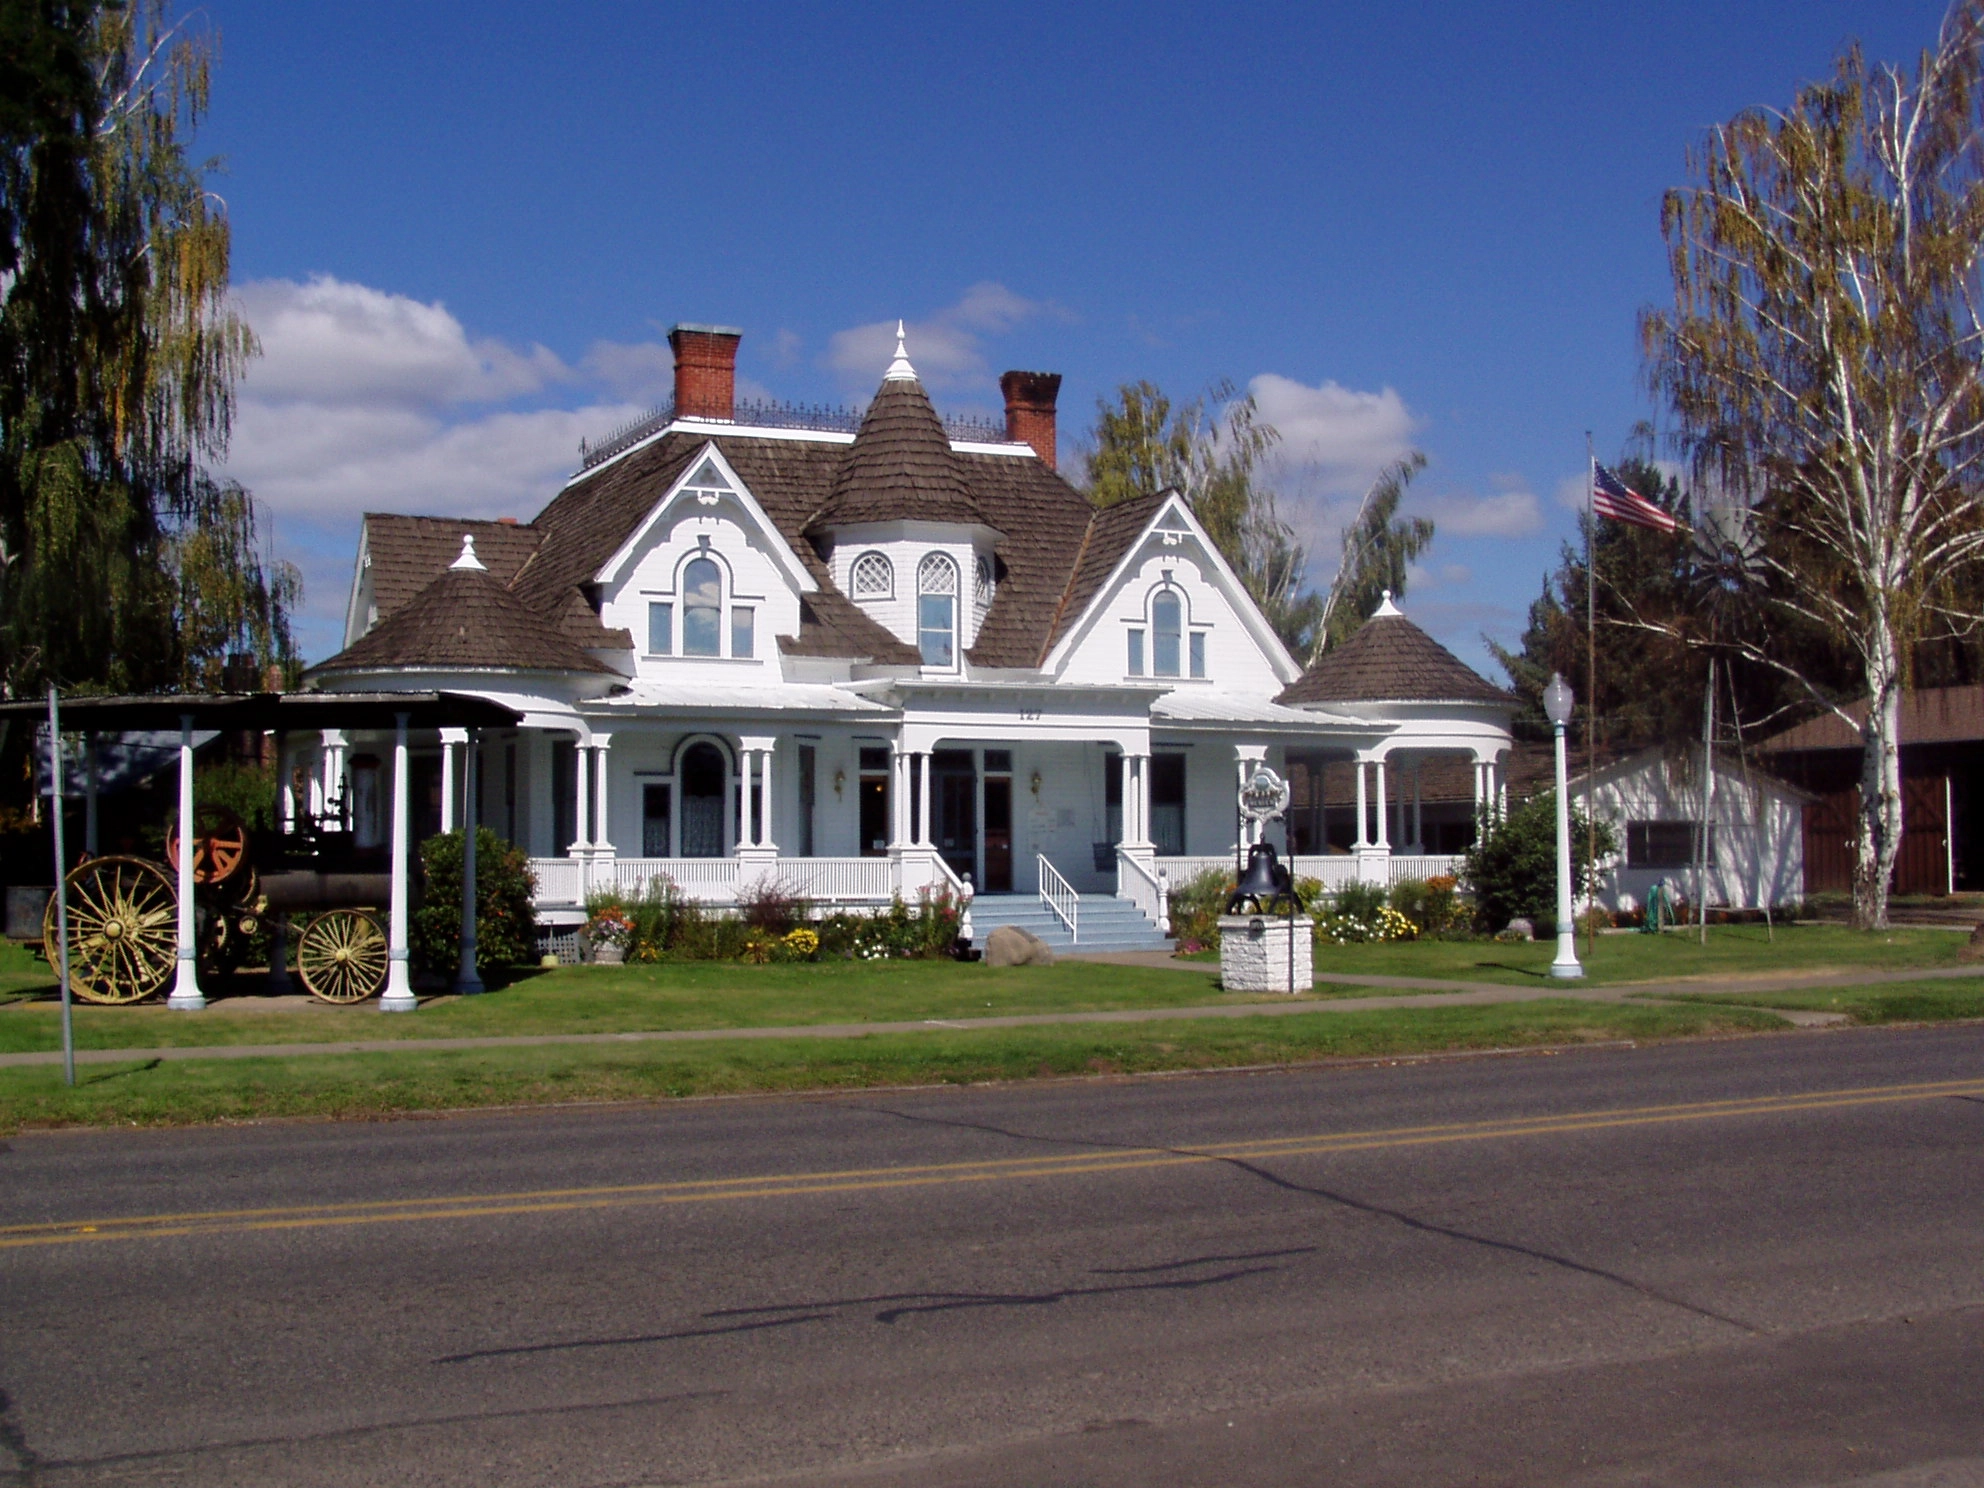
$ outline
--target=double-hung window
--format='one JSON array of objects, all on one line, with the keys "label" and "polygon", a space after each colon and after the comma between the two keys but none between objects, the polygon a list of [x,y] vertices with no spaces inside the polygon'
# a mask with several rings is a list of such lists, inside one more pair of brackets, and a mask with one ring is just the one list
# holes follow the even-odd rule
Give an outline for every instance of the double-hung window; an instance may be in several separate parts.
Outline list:
[{"label": "double-hung window", "polygon": [[1180,674],[1182,623],[1182,606],[1177,593],[1166,590],[1159,592],[1153,600],[1151,613],[1153,636],[1153,673],[1161,677],[1176,677]]},{"label": "double-hung window", "polygon": [[955,666],[957,605],[959,583],[957,566],[948,555],[930,552],[918,566],[918,643],[922,664],[929,667],[947,668]]}]

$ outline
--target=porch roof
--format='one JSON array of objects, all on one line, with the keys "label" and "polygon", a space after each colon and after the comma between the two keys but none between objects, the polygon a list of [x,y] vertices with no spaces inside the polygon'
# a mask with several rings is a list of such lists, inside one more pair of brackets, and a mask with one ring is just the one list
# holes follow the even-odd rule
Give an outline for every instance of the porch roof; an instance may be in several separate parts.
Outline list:
[{"label": "porch roof", "polygon": [[896,710],[874,699],[832,684],[783,682],[774,687],[696,683],[662,683],[634,681],[624,693],[586,703],[581,710],[587,717],[657,714],[764,713],[871,716],[893,714]]},{"label": "porch roof", "polygon": [[[287,730],[392,728],[399,714],[407,714],[410,728],[513,725],[519,718],[516,710],[483,696],[441,691],[316,692],[86,696],[61,699],[60,710],[65,728],[109,732],[176,730],[189,714],[195,728],[221,730]],[[0,716],[47,720],[48,703],[45,697],[0,703]]]},{"label": "porch roof", "polygon": [[1152,706],[1152,723],[1186,727],[1229,725],[1271,726],[1276,729],[1304,733],[1333,733],[1384,734],[1396,726],[1390,721],[1364,719],[1310,708],[1293,708],[1262,697],[1174,690],[1157,699]]}]

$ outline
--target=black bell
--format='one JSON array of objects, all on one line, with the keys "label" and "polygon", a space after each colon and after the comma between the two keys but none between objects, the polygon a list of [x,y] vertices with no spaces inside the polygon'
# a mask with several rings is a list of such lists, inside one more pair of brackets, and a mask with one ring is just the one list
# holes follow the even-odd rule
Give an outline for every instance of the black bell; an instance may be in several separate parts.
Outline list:
[{"label": "black bell", "polygon": [[1226,911],[1228,915],[1288,913],[1289,902],[1297,911],[1302,908],[1300,898],[1293,892],[1290,873],[1278,864],[1276,851],[1264,841],[1251,847],[1246,871],[1227,902]]}]

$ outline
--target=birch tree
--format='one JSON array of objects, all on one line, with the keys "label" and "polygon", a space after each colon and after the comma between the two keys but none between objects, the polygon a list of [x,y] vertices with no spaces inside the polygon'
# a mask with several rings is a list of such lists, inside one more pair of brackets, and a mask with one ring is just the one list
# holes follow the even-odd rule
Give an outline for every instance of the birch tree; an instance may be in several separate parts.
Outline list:
[{"label": "birch tree", "polygon": [[1651,381],[1671,406],[1676,436],[1699,484],[1744,502],[1762,541],[1761,599],[1767,608],[1820,630],[1850,658],[1864,697],[1864,716],[1812,681],[1764,635],[1740,643],[1743,654],[1786,675],[1857,730],[1863,742],[1855,879],[1855,923],[1881,928],[1903,825],[1897,725],[1913,649],[1924,640],[1977,627],[1974,580],[1984,549],[1977,494],[1984,440],[1984,264],[1984,0],[1958,0],[1914,70],[1866,62],[1857,46],[1841,55],[1830,78],[1801,88],[1788,110],[1751,110],[1710,131],[1688,160],[1692,183],[1665,196],[1661,215],[1674,286],[1673,308],[1646,311],[1640,325]]}]

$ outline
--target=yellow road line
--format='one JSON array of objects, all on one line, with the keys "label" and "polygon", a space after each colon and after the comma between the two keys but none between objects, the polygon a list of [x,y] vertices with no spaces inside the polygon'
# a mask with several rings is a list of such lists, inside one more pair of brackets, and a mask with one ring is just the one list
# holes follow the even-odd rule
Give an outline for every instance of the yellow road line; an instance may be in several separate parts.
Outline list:
[{"label": "yellow road line", "polygon": [[1647,1126],[1918,1102],[1964,1095],[1984,1097],[1984,1078],[1501,1119],[1264,1139],[1183,1149],[1144,1147],[935,1164],[394,1200],[127,1216],[0,1227],[0,1249],[222,1232],[245,1232],[577,1211],[1090,1175],[1164,1167],[1256,1161]]}]

